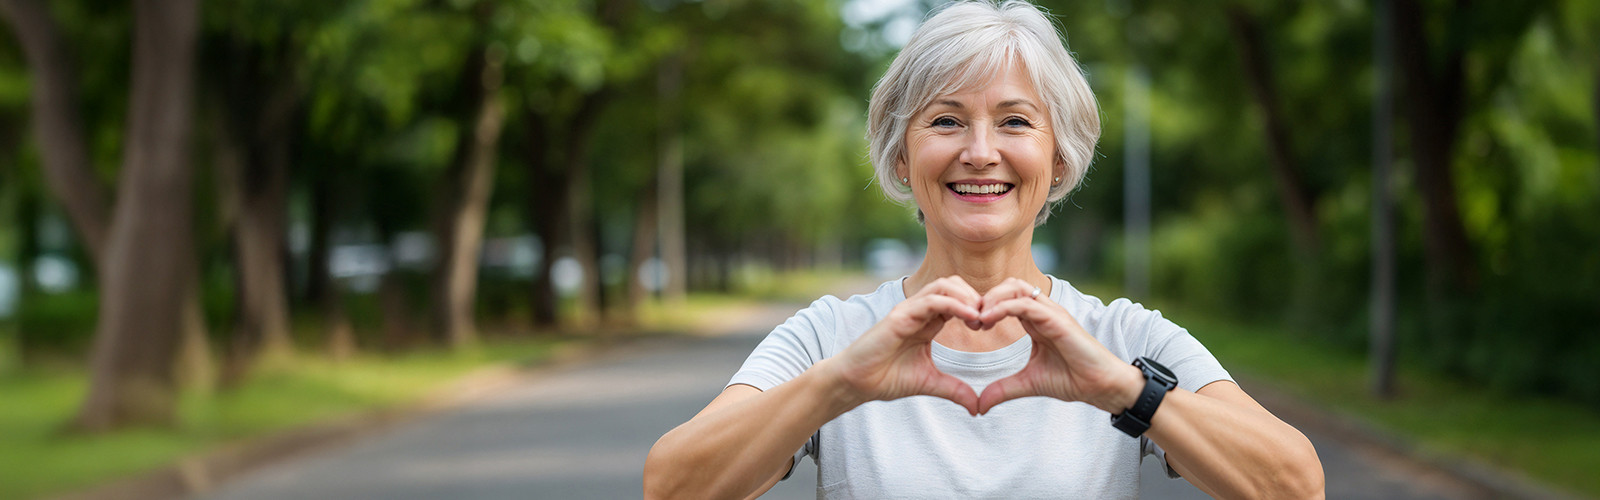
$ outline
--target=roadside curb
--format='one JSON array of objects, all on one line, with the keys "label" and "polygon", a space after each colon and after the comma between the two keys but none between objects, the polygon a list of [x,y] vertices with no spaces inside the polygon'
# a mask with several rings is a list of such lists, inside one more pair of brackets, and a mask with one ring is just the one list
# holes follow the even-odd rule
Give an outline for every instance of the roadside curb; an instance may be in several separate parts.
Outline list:
[{"label": "roadside curb", "polygon": [[1548,486],[1514,471],[1510,471],[1471,459],[1432,453],[1411,440],[1375,427],[1357,416],[1322,406],[1301,397],[1292,395],[1263,380],[1235,375],[1239,382],[1260,403],[1281,419],[1302,430],[1319,433],[1337,440],[1357,451],[1380,459],[1387,464],[1405,470],[1420,480],[1444,485],[1456,491],[1461,498],[1486,499],[1507,498],[1575,500],[1583,497]]}]

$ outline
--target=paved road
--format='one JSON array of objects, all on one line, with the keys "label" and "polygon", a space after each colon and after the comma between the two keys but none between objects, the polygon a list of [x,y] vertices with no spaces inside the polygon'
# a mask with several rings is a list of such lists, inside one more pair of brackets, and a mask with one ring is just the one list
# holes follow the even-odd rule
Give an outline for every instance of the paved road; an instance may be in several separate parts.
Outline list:
[{"label": "paved road", "polygon": [[[640,474],[647,449],[663,433],[690,417],[713,397],[759,339],[758,332],[706,339],[656,339],[632,344],[583,365],[532,378],[529,382],[423,419],[353,445],[265,469],[228,484],[204,498],[216,500],[240,500],[297,498],[382,499],[494,498],[609,499],[639,498]],[[1422,499],[1463,497],[1448,481],[1408,479],[1416,474],[1402,464],[1388,463],[1312,434],[1329,479],[1329,499]],[[1207,498],[1184,481],[1166,479],[1152,462],[1145,463],[1143,490],[1146,498]],[[815,466],[806,459],[790,480],[780,483],[766,498],[814,498]]]}]

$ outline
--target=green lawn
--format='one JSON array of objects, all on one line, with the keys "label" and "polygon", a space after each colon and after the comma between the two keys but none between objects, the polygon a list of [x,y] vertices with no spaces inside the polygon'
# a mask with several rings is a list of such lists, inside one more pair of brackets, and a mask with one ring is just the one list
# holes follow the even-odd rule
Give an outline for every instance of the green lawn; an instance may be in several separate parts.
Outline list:
[{"label": "green lawn", "polygon": [[185,394],[180,406],[181,424],[178,428],[123,431],[100,436],[76,436],[60,433],[61,425],[71,417],[86,389],[85,376],[77,369],[65,368],[0,369],[0,452],[0,499],[27,498],[68,490],[151,469],[229,441],[341,416],[413,401],[475,369],[499,363],[537,361],[574,340],[495,340],[461,352],[432,351],[386,357],[364,356],[338,363],[311,357],[293,360],[257,374],[237,389],[210,396]]},{"label": "green lawn", "polygon": [[1367,363],[1362,355],[1324,346],[1275,328],[1255,327],[1210,318],[1174,309],[1168,317],[1192,331],[1232,372],[1259,381],[1269,381],[1279,389],[1335,411],[1350,415],[1412,442],[1425,454],[1445,456],[1468,456],[1499,467],[1520,472],[1541,481],[1585,496],[1600,497],[1600,446],[1600,412],[1569,403],[1539,397],[1507,395],[1449,379],[1438,374],[1402,366],[1397,375],[1399,397],[1386,403],[1368,396]]}]

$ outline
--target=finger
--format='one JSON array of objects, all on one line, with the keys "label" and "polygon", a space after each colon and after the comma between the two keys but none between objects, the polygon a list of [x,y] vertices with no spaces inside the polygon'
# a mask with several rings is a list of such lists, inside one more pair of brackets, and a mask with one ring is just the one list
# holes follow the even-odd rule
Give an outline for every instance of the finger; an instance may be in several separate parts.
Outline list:
[{"label": "finger", "polygon": [[951,297],[977,308],[983,297],[963,279],[957,275],[937,279],[922,288],[914,295],[919,296],[927,294],[937,294]]},{"label": "finger", "polygon": [[968,384],[948,374],[939,373],[933,382],[933,386],[925,394],[938,397],[952,401],[966,409],[970,415],[975,416],[979,414],[978,407],[979,397]]},{"label": "finger", "polygon": [[952,297],[940,295],[926,295],[907,303],[908,307],[905,313],[919,327],[933,320],[944,320],[950,318],[958,318],[969,322],[978,321],[980,315],[977,309]]},{"label": "finger", "polygon": [[1019,373],[996,381],[988,385],[978,397],[976,407],[977,414],[986,414],[993,408],[999,404],[1014,399],[1038,395],[1029,382]]},{"label": "finger", "polygon": [[991,289],[982,297],[980,308],[985,309],[1006,300],[1033,297],[1034,290],[1040,290],[1040,288],[1024,280],[1016,278],[1009,278]]},{"label": "finger", "polygon": [[1051,308],[1044,302],[1032,299],[1025,296],[1006,300],[984,307],[980,314],[979,320],[986,327],[990,327],[1007,317],[1016,317],[1031,324],[1037,329],[1044,331],[1051,331],[1061,323],[1060,319],[1055,316],[1066,312],[1059,307]]}]

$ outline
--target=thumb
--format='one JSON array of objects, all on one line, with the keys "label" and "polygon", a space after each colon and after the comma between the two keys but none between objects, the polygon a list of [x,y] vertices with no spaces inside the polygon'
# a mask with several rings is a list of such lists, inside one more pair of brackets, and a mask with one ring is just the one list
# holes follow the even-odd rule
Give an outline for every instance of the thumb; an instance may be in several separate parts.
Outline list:
[{"label": "thumb", "polygon": [[966,409],[970,415],[976,416],[980,413],[978,409],[979,397],[968,384],[948,374],[938,373],[931,382],[931,386],[925,394],[942,398],[952,401]]},{"label": "thumb", "polygon": [[1036,395],[1036,392],[1028,381],[1019,374],[1006,377],[989,384],[978,398],[976,410],[978,414],[985,414],[1000,403],[1014,399]]}]

